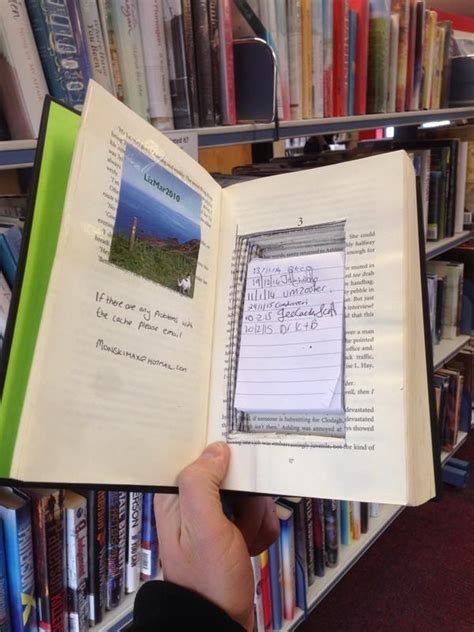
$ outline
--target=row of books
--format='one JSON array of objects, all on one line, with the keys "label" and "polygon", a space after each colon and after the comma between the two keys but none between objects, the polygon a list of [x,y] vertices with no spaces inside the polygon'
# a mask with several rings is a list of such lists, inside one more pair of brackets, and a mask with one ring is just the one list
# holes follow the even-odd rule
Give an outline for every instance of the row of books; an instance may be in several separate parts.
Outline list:
[{"label": "row of books", "polygon": [[4,632],[17,632],[43,630],[81,632],[102,621],[106,611],[116,608],[121,602],[125,593],[134,593],[142,582],[154,578],[158,572],[158,550],[152,493],[80,490],[79,494],[70,490],[22,489],[0,488],[0,629]]},{"label": "row of books", "polygon": [[379,515],[380,505],[357,502],[303,498],[284,498],[277,499],[276,508],[280,523],[280,537],[267,551],[252,559],[256,585],[255,602],[257,632],[264,632],[268,630],[281,630],[286,620],[290,622],[295,619],[298,607],[306,614],[308,606],[308,590],[310,586],[315,585],[325,576],[327,570],[338,566],[341,547],[348,546],[369,531],[370,517],[374,518]]},{"label": "row of books", "polygon": [[433,260],[427,262],[427,282],[431,332],[433,344],[438,344],[442,339],[453,340],[464,331],[471,331],[471,322],[462,322],[463,309],[464,267],[463,262]]},{"label": "row of books", "polygon": [[453,29],[450,20],[437,20],[437,12],[428,10],[424,0],[215,0],[60,0],[20,0],[0,3],[0,26],[2,34],[0,94],[6,121],[13,139],[37,137],[44,95],[48,93],[73,108],[81,109],[89,79],[94,79],[161,130],[237,123],[236,99],[243,93],[234,80],[234,40],[244,37],[262,37],[273,48],[277,69],[277,109],[280,120],[437,108],[449,105],[450,52],[452,47]]},{"label": "row of books", "polygon": [[457,444],[460,431],[468,432],[471,426],[473,383],[474,355],[473,338],[469,345],[465,346],[456,356],[435,372],[434,377],[434,384],[440,443],[442,450],[451,451]]}]

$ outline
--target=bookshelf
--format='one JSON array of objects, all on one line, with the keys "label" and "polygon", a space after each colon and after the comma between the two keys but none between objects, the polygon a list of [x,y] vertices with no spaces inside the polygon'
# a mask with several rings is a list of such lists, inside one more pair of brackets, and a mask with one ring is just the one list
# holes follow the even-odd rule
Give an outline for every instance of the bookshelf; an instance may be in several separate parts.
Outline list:
[{"label": "bookshelf", "polygon": [[469,342],[470,336],[466,335],[462,335],[451,340],[445,339],[441,340],[439,344],[435,345],[433,351],[433,362],[435,371],[443,364],[448,361],[464,346]]},{"label": "bookshelf", "polygon": [[[454,122],[474,118],[474,107],[467,108],[452,108],[446,109],[344,117],[285,121],[277,125],[273,123],[254,123],[231,126],[220,126],[182,130],[190,134],[197,134],[199,148],[205,148],[225,146],[246,143],[270,142],[282,139],[340,132],[369,130],[379,128],[422,125],[426,123],[447,120]],[[0,169],[12,169],[32,166],[36,147],[36,140],[16,140],[14,141],[0,141]]]},{"label": "bookshelf", "polygon": [[434,258],[467,241],[473,236],[472,231],[467,230],[460,233],[458,233],[451,237],[436,241],[429,241],[426,245],[426,258],[430,259]]}]

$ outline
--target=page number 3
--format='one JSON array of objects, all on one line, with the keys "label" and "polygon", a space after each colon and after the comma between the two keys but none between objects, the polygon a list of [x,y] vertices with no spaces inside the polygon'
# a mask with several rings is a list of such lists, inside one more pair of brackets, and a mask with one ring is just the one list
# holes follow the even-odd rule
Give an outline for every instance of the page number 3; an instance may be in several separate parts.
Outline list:
[{"label": "page number 3", "polygon": [[302,217],[298,217],[297,221],[297,225],[298,227],[303,225],[303,219]]}]

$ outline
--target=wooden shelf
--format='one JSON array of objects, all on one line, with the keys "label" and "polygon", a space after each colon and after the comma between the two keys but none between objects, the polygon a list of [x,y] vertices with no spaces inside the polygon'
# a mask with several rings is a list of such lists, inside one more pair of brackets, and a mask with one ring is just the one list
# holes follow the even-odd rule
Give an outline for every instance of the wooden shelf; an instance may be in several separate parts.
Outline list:
[{"label": "wooden shelf", "polygon": [[471,336],[463,335],[451,340],[442,339],[437,345],[434,345],[433,352],[433,359],[434,369],[439,368],[444,363],[450,359],[464,346],[469,342]]}]

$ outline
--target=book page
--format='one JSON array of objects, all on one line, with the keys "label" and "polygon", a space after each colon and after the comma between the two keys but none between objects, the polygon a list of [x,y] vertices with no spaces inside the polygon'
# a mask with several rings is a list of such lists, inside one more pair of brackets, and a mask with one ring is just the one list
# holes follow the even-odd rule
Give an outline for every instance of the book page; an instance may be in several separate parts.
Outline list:
[{"label": "book page", "polygon": [[343,365],[342,349],[343,336],[344,252],[335,252],[294,257],[265,259],[255,258],[250,261],[247,273],[234,407],[245,412],[342,412],[341,381]]},{"label": "book page", "polygon": [[[219,272],[217,286],[208,440],[224,439],[231,444],[232,452],[230,471],[225,484],[227,488],[281,494],[384,502],[397,504],[407,502],[407,479],[404,333],[406,302],[406,255],[404,241],[407,156],[402,151],[353,162],[238,184],[223,191]],[[298,227],[345,221],[345,299],[344,322],[345,373],[343,386],[346,416],[342,441],[304,433],[306,420],[295,415],[291,420],[292,430],[266,432],[248,432],[245,425],[235,425],[230,411],[234,405],[234,387],[229,377],[233,371],[232,344],[229,335],[236,317],[235,266],[240,256],[235,246],[246,236],[271,231],[292,231],[296,236]]]},{"label": "book page", "polygon": [[27,480],[69,482],[174,485],[177,472],[197,456],[205,443],[205,435],[219,212],[221,190],[208,174],[180,149],[98,86],[91,84],[73,159],[60,234],[28,386],[14,459],[16,475]]}]

